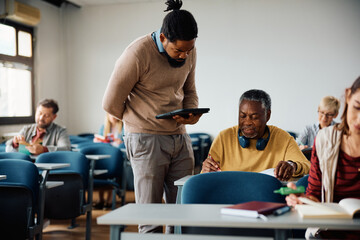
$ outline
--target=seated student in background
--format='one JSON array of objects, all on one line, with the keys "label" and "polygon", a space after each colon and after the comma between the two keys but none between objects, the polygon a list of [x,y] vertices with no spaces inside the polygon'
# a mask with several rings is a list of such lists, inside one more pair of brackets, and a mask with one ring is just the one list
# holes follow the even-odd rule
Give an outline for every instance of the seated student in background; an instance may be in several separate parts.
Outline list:
[{"label": "seated student in background", "polygon": [[67,133],[66,128],[60,126],[53,122],[56,119],[59,108],[57,102],[51,99],[44,99],[38,103],[35,116],[35,124],[24,126],[21,130],[18,135],[11,139],[6,142],[6,152],[11,152],[18,151],[19,145],[25,142],[31,144],[25,147],[32,154],[37,155],[45,152],[62,151],[71,150],[71,146],[69,137]]},{"label": "seated student in background", "polygon": [[[345,91],[345,105],[341,123],[320,130],[316,137],[311,160],[311,169],[309,174],[308,185],[305,197],[318,202],[338,202],[345,198],[356,198],[360,199],[360,108],[360,77],[355,80],[352,86]],[[338,239],[360,239],[360,230],[355,232],[347,231],[336,231],[332,230],[326,231],[324,230],[317,233],[321,238],[329,239],[333,238]],[[302,203],[294,193],[286,197],[287,205],[292,206]],[[287,187],[296,188],[294,184],[289,183]]]},{"label": "seated student in background", "polygon": [[269,95],[265,91],[253,89],[246,92],[240,97],[239,106],[239,116],[238,125],[221,131],[212,144],[210,149],[208,158],[203,161],[202,172],[227,171],[238,171],[259,172],[271,168],[275,168],[273,175],[282,181],[288,180],[292,177],[300,176],[309,173],[310,164],[298,147],[293,137],[283,130],[274,126],[269,126],[265,123],[269,121],[271,113],[271,100]]},{"label": "seated student in background", "polygon": [[104,136],[102,137],[104,138],[100,139],[95,136],[93,141],[96,142],[109,142],[112,146],[117,147],[119,147],[123,142],[123,125],[122,121],[111,115],[107,113],[106,115],[104,124],[100,127],[99,135]]},{"label": "seated student in background", "polygon": [[318,122],[314,124],[306,126],[302,132],[299,135],[296,140],[301,150],[313,146],[314,141],[315,137],[320,129],[330,126],[334,125],[336,123],[332,120],[337,117],[340,106],[340,103],[338,99],[332,96],[327,96],[322,98],[318,107]]},{"label": "seated student in background", "polygon": [[[122,132],[123,130],[123,125],[122,121],[107,113],[105,118],[105,122],[104,123],[100,128],[99,134],[104,138],[100,139],[95,136],[93,141],[96,142],[109,142],[112,146],[117,147],[119,147],[123,142]],[[108,209],[112,207],[112,190],[110,189],[104,190],[106,189],[99,189],[99,201],[95,203],[94,204],[94,208],[97,209]],[[106,191],[107,195],[106,202],[104,196]]]}]

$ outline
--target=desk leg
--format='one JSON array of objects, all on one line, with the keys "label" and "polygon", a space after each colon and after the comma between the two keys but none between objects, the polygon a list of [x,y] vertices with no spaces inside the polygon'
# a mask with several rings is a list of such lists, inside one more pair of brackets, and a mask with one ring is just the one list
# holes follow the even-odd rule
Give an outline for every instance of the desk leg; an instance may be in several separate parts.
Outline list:
[{"label": "desk leg", "polygon": [[286,240],[287,238],[287,229],[274,229],[275,233],[275,240]]},{"label": "desk leg", "polygon": [[46,183],[48,176],[49,171],[47,170],[43,170],[42,175],[42,180],[40,184],[40,195],[39,200],[40,198],[39,211],[39,215],[37,219],[38,221],[39,219],[40,232],[37,238],[35,239],[40,240],[42,240],[43,221],[44,215],[45,199]]},{"label": "desk leg", "polygon": [[121,238],[121,233],[125,227],[126,226],[120,225],[111,225],[110,228],[110,240],[120,240]]},{"label": "desk leg", "polygon": [[[176,187],[178,187],[176,202],[176,204],[181,204],[181,200],[182,188],[183,186],[181,185]],[[181,234],[181,226],[174,226],[174,234]]]},{"label": "desk leg", "polygon": [[90,167],[89,176],[89,180],[88,185],[89,183],[88,190],[88,203],[90,206],[90,210],[87,211],[86,218],[86,240],[90,240],[91,238],[91,233],[92,215],[92,211],[93,193],[93,180],[94,176],[93,176],[95,164],[95,162],[94,160],[90,160]]}]

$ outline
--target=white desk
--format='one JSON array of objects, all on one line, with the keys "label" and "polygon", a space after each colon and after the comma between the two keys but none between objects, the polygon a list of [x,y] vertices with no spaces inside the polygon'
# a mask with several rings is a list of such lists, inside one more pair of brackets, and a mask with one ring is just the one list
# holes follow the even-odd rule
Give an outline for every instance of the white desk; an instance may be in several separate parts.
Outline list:
[{"label": "white desk", "polygon": [[68,163],[34,163],[37,167],[38,169],[45,170],[51,170],[58,169],[68,167],[71,165]]},{"label": "white desk", "polygon": [[64,182],[62,181],[47,181],[46,184],[46,188],[48,189],[53,188],[64,185]]},{"label": "white desk", "polygon": [[7,178],[7,175],[0,175],[0,180],[3,180]]},{"label": "white desk", "polygon": [[181,202],[181,200],[182,188],[185,183],[189,178],[193,176],[194,175],[189,175],[187,176],[186,176],[180,179],[175,181],[174,184],[174,185],[178,187],[176,202],[178,204],[182,203]]},{"label": "white desk", "polygon": [[283,215],[277,217],[273,216],[269,216],[267,222],[261,219],[257,219],[223,215],[220,212],[220,208],[228,205],[200,204],[128,204],[109,213],[97,218],[97,223],[101,225],[110,225],[110,236],[112,240],[119,239],[120,235],[119,230],[123,225],[149,224],[154,225],[172,225],[212,227],[256,228],[262,228],[275,229],[275,239],[286,239],[286,229],[304,229],[308,227],[316,227],[332,229],[355,230],[360,229],[360,219],[301,219],[296,211],[289,212]]}]

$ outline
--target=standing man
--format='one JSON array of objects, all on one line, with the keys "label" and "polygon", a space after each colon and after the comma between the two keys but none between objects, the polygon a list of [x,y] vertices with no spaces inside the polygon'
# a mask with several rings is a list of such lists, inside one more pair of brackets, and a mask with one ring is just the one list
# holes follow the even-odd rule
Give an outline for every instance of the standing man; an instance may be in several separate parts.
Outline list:
[{"label": "standing man", "polygon": [[35,124],[29,125],[23,127],[19,134],[12,139],[8,140],[6,144],[6,152],[11,152],[18,151],[19,143],[24,142],[30,143],[30,145],[26,147],[28,151],[32,154],[37,155],[45,152],[62,151],[71,150],[71,146],[69,137],[67,133],[66,128],[60,126],[53,122],[56,119],[59,108],[57,102],[51,99],[44,99],[38,103],[35,116]]},{"label": "standing man", "polygon": [[[196,55],[195,43],[198,31],[196,22],[191,13],[185,10],[180,10],[182,4],[181,0],[167,0],[167,11],[172,11],[165,16],[161,29],[157,31],[139,38],[130,44],[117,61],[103,99],[103,108],[109,113],[124,121],[125,127],[125,136],[124,141],[134,174],[135,197],[136,203],[161,203],[163,195],[166,203],[175,203],[176,199],[177,189],[174,185],[174,181],[193,173],[194,159],[191,140],[187,133],[184,125],[197,123],[201,115],[190,114],[188,118],[184,118],[178,115],[169,120],[155,119],[156,115],[183,108],[198,108],[198,99],[195,86],[195,77]],[[154,232],[162,232],[162,226],[139,225],[139,233]],[[167,228],[166,232],[172,232],[172,228]]]}]

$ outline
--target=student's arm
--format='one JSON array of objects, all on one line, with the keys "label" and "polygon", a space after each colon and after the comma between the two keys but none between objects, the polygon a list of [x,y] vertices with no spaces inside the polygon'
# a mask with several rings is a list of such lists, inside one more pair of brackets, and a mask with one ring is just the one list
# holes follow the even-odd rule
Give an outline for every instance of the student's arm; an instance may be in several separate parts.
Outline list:
[{"label": "student's arm", "polygon": [[286,151],[284,160],[286,161],[290,161],[296,164],[296,169],[292,177],[296,177],[304,175],[309,173],[310,165],[310,163],[306,158],[297,145],[295,141],[292,137],[290,137],[288,143]]},{"label": "student's arm", "polygon": [[104,110],[117,118],[122,119],[125,108],[125,101],[137,82],[138,81],[140,72],[141,72],[138,59],[135,55],[126,50],[125,51],[116,62],[115,66],[109,81],[103,98],[102,105]]}]

